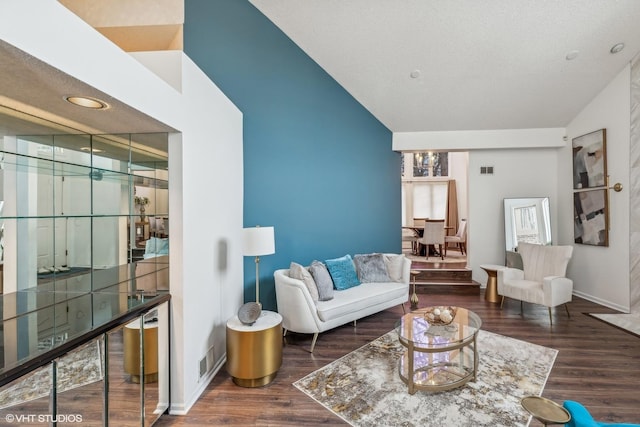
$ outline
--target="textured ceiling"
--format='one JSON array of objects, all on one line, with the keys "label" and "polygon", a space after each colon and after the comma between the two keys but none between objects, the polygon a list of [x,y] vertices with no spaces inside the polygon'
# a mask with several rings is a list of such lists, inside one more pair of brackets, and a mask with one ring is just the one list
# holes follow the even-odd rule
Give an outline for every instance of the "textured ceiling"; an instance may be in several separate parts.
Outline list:
[{"label": "textured ceiling", "polygon": [[[397,132],[565,127],[590,100],[611,81],[640,50],[640,1],[633,0],[340,0],[249,0],[389,129]],[[625,43],[625,50],[613,56],[609,49],[619,41]],[[580,53],[569,62],[565,55],[575,50]]]}]

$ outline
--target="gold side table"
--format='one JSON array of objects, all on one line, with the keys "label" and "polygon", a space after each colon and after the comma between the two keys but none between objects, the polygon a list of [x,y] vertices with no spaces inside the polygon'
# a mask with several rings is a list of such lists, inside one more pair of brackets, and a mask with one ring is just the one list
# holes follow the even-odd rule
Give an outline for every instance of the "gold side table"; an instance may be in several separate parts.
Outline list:
[{"label": "gold side table", "polygon": [[546,426],[552,424],[566,424],[571,420],[571,416],[565,408],[555,402],[540,396],[527,396],[521,399],[521,404],[525,410],[531,414],[536,419]]},{"label": "gold side table", "polygon": [[412,288],[413,286],[412,294],[410,298],[411,304],[411,309],[414,310],[418,308],[419,303],[419,299],[416,293],[416,281],[417,275],[421,272],[418,270],[410,270],[410,274],[412,279]]},{"label": "gold side table", "polygon": [[484,264],[479,266],[486,272],[488,276],[487,281],[485,292],[485,300],[489,302],[496,303],[500,301],[499,295],[497,291],[497,272],[507,267],[502,265]]},{"label": "gold side table", "polygon": [[236,315],[228,321],[226,327],[226,346],[227,354],[226,369],[231,376],[235,384],[244,387],[259,387],[269,384],[275,377],[282,363],[282,342],[283,338],[282,321],[282,316],[276,312],[262,311],[259,318],[251,325],[243,324]]},{"label": "gold side table", "polygon": [[[138,319],[125,325],[123,332],[124,369],[126,373],[130,375],[132,383],[140,383],[141,378],[140,367],[140,320]],[[158,379],[158,322],[149,322],[144,324],[144,383],[156,382]]]}]

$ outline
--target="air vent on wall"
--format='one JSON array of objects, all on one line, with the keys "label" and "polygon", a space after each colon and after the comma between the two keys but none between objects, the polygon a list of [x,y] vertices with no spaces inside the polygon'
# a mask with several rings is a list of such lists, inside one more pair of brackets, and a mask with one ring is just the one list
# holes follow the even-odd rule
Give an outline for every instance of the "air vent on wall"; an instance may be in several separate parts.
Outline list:
[{"label": "air vent on wall", "polygon": [[494,169],[493,166],[484,166],[480,167],[480,173],[483,174],[492,174],[494,173]]}]

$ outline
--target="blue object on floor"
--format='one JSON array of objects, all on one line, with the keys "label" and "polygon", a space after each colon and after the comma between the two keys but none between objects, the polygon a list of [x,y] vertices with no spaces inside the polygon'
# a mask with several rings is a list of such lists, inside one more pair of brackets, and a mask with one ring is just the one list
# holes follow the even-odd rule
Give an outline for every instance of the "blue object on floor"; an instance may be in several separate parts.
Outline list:
[{"label": "blue object on floor", "polygon": [[599,422],[595,420],[584,406],[577,402],[568,400],[563,403],[564,408],[571,414],[571,419],[564,427],[640,427],[640,424],[620,423],[613,423]]}]

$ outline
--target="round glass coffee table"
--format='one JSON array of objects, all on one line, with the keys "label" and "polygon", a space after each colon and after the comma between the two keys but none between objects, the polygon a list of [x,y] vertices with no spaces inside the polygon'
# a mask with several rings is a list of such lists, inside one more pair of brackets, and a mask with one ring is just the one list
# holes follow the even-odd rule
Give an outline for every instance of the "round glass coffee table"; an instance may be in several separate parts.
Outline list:
[{"label": "round glass coffee table", "polygon": [[[472,311],[458,307],[427,307],[404,315],[397,323],[395,329],[398,335],[400,343],[407,348],[398,363],[398,370],[401,380],[407,384],[409,393],[414,394],[417,390],[436,391],[443,391],[459,387],[476,378],[478,365],[478,355],[476,339],[482,323],[480,317]],[[429,315],[437,309],[454,309],[455,313],[450,323],[446,324],[430,319]]]}]

